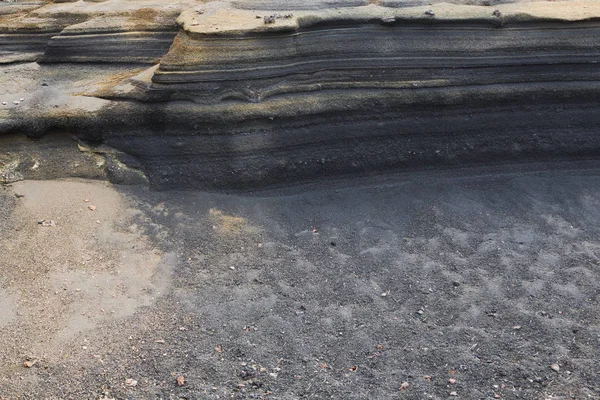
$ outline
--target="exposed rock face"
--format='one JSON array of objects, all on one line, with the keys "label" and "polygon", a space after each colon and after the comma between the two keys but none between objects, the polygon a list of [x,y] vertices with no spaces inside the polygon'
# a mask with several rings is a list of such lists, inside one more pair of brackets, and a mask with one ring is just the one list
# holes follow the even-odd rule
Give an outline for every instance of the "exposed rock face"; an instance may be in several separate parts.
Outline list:
[{"label": "exposed rock face", "polygon": [[[0,130],[40,135],[50,128],[67,129],[85,140],[101,141],[137,159],[153,185],[162,188],[250,189],[335,176],[430,168],[442,168],[574,158],[596,158],[600,152],[599,70],[600,52],[600,7],[597,2],[587,1],[500,4],[492,6],[451,4],[411,5],[405,2],[360,2],[350,7],[313,1],[296,10],[284,10],[278,2],[223,2],[163,4],[109,1],[92,6],[81,3],[53,4],[23,14],[23,18],[42,18],[36,40],[44,35],[48,43],[39,62],[101,62],[124,66],[83,84],[79,91],[71,91],[64,104],[48,109],[42,100],[36,109],[28,106],[0,108]],[[111,100],[93,111],[75,100],[83,95]],[[53,66],[41,66],[57,85],[67,87],[69,80],[52,75]],[[22,52],[38,54],[33,45]],[[16,27],[11,34],[25,36]],[[150,69],[142,64],[158,62]],[[44,99],[40,88],[37,99]]]},{"label": "exposed rock face", "polygon": [[537,21],[534,29],[529,22],[534,17],[515,14],[493,14],[492,9],[467,7],[460,14],[455,6],[436,6],[435,20],[425,13],[428,9],[391,9],[372,5],[348,9],[260,15],[246,10],[234,12],[218,8],[199,15],[193,11],[184,11],[178,21],[183,28],[152,78],[156,91],[173,91],[176,97],[206,103],[216,103],[228,100],[261,102],[270,97],[291,93],[333,91],[342,92],[417,89],[480,86],[495,84],[528,84],[536,82],[598,81],[599,72],[595,65],[600,55],[600,32],[598,23],[582,22],[564,23]]},{"label": "exposed rock face", "polygon": [[139,17],[97,17],[79,24],[72,25],[62,30],[60,34],[52,37],[42,58],[42,62],[116,62],[139,63],[156,63],[168,50],[177,32],[173,17],[168,15],[156,22],[151,16],[149,20]]}]

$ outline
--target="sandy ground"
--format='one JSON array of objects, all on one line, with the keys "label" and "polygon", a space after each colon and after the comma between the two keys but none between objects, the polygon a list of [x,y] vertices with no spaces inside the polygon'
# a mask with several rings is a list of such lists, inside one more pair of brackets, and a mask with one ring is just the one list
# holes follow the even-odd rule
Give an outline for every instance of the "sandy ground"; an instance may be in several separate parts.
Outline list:
[{"label": "sandy ground", "polygon": [[254,196],[233,196],[195,192],[152,192],[142,187],[113,186],[100,181],[26,181],[0,187],[0,399],[449,399],[600,399],[600,179],[596,170],[581,170],[444,177],[423,175],[375,184]]}]

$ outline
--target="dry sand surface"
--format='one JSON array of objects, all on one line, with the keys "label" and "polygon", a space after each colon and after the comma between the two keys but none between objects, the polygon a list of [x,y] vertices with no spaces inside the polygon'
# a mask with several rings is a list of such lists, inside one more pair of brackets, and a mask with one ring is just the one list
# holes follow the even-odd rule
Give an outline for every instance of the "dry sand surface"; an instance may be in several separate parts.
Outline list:
[{"label": "dry sand surface", "polygon": [[332,189],[306,188],[300,193],[266,193],[260,196],[235,196],[193,192],[153,192],[141,187],[120,187],[97,181],[24,181],[0,188],[0,399],[331,399],[458,399],[599,399],[600,297],[600,180],[594,170],[579,169],[574,171],[442,177],[423,175],[367,185],[350,185]]}]

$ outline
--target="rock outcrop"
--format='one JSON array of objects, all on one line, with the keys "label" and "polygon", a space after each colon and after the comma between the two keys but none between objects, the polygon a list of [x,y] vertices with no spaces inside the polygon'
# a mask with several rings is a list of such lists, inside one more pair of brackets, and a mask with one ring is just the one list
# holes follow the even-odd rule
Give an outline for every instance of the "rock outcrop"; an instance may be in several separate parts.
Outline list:
[{"label": "rock outcrop", "polygon": [[[17,60],[33,56],[41,64],[39,77],[50,81],[50,88],[38,88],[29,93],[39,106],[9,104],[0,110],[0,132],[23,132],[36,137],[50,129],[67,130],[82,140],[105,144],[135,159],[155,187],[245,190],[337,176],[432,168],[451,168],[508,163],[524,163],[562,159],[584,159],[600,157],[600,106],[597,101],[600,90],[600,5],[595,1],[533,2],[487,5],[390,2],[358,2],[350,7],[316,0],[294,10],[282,8],[280,2],[181,2],[173,4],[109,0],[102,3],[51,4],[10,17],[14,41],[10,56]],[[80,75],[59,78],[53,71],[73,62],[83,63],[79,73],[104,71],[94,79],[83,80]],[[30,36],[44,45],[17,46],[27,30],[18,28],[20,21],[43,20]],[[68,91],[63,103],[46,105],[51,88]],[[72,81],[83,82],[77,90],[67,89]],[[94,98],[106,99],[101,103],[90,104]]]}]

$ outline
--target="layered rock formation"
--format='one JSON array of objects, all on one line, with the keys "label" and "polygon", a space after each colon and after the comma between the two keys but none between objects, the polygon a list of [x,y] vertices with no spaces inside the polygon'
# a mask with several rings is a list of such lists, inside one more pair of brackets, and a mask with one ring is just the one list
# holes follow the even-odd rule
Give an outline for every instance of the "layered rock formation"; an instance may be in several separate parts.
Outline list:
[{"label": "layered rock formation", "polygon": [[[48,19],[57,14],[62,22],[42,26],[63,26],[59,32],[48,30],[46,47],[38,60],[56,86],[67,87],[70,79],[58,79],[50,72],[63,62],[108,63],[116,68],[70,92],[64,106],[45,108],[43,88],[31,94],[41,100],[39,108],[9,106],[1,110],[0,130],[40,135],[49,129],[69,130],[83,140],[107,144],[145,173],[156,188],[252,189],[337,176],[432,168],[444,168],[563,159],[597,158],[600,154],[599,113],[600,5],[592,1],[512,3],[489,6],[439,3],[409,6],[406,2],[360,2],[350,7],[314,1],[294,10],[284,9],[279,2],[222,2],[162,4],[109,1],[91,6],[85,3],[51,4],[18,17]],[[95,97],[106,99],[99,108],[85,106]],[[94,72],[97,64],[84,64],[88,71]]]}]

